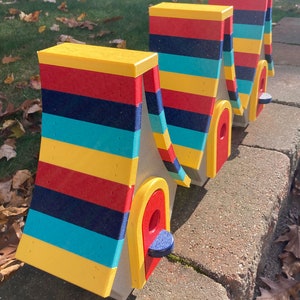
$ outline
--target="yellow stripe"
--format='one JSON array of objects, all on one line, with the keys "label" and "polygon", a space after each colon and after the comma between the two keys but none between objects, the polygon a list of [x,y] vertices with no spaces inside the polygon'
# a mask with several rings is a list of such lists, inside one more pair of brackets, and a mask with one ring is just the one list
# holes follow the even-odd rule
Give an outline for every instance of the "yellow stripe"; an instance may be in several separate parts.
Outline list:
[{"label": "yellow stripe", "polygon": [[271,45],[272,43],[272,34],[270,33],[266,33],[268,34],[264,34],[264,44],[267,45]]},{"label": "yellow stripe", "polygon": [[235,70],[234,66],[224,66],[225,79],[234,80],[236,76],[235,74]]},{"label": "yellow stripe", "polygon": [[189,93],[190,93],[212,97],[216,97],[218,83],[219,79],[216,79],[198,76],[189,75],[183,74],[160,71],[161,87],[162,88]]},{"label": "yellow stripe", "polygon": [[168,150],[171,144],[171,142],[168,130],[167,130],[163,133],[165,134],[157,133],[153,132],[153,134],[157,148],[164,149],[164,150]]},{"label": "yellow stripe", "polygon": [[238,38],[234,38],[233,41],[233,47],[236,52],[248,53],[255,54],[260,54],[261,52],[262,41],[260,40],[248,39]]},{"label": "yellow stripe", "polygon": [[38,52],[39,62],[45,64],[92,71],[132,77],[137,77],[156,66],[158,63],[158,57],[156,53],[113,48],[79,44],[65,43]]},{"label": "yellow stripe", "polygon": [[247,109],[249,103],[250,95],[241,93],[239,93],[240,98],[242,106],[244,109]]},{"label": "yellow stripe", "polygon": [[191,4],[181,3],[160,3],[160,4],[153,6],[149,8],[149,16],[167,17],[202,20],[209,20],[222,21],[229,17],[233,15],[233,6],[207,5]]},{"label": "yellow stripe", "polygon": [[233,108],[233,113],[236,115],[242,116],[244,112],[244,108],[242,106],[239,108]]},{"label": "yellow stripe", "polygon": [[70,252],[66,251],[25,234],[23,234],[17,250],[16,257],[22,261],[74,284],[103,297],[108,297],[110,294],[117,268],[111,269],[87,259]]},{"label": "yellow stripe", "polygon": [[176,155],[180,164],[184,166],[185,166],[198,170],[202,161],[203,153],[202,151],[196,150],[182,146],[174,144],[173,144]]},{"label": "yellow stripe", "polygon": [[190,187],[191,181],[190,177],[186,175],[184,179],[182,180],[175,180],[175,181],[178,185],[186,187]]},{"label": "yellow stripe", "polygon": [[44,162],[62,167],[112,181],[128,185],[135,185],[138,161],[138,157],[133,159],[128,158],[111,154],[79,146],[58,141],[42,137],[41,141],[40,160]]}]

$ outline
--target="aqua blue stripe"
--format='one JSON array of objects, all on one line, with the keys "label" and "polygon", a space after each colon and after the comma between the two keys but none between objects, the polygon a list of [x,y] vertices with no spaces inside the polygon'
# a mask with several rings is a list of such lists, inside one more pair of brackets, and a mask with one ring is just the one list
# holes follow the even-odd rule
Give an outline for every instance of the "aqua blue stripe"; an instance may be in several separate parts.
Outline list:
[{"label": "aqua blue stripe", "polygon": [[264,33],[271,33],[272,31],[272,25],[271,21],[267,21],[266,20],[265,25]]},{"label": "aqua blue stripe", "polygon": [[210,59],[195,57],[163,53],[159,53],[159,66],[160,70],[165,71],[183,74],[189,75],[206,77],[211,78],[219,78],[221,62],[221,60]]},{"label": "aqua blue stripe", "polygon": [[30,209],[26,222],[26,224],[24,232],[29,235],[45,242],[93,261],[111,268],[117,267],[118,265],[124,240],[116,240],[61,220],[36,211],[32,209]]},{"label": "aqua blue stripe", "polygon": [[169,171],[170,176],[174,179],[176,180],[180,180],[183,181],[186,175],[186,174],[183,168],[181,166],[180,169],[178,173],[171,172]]},{"label": "aqua blue stripe", "polygon": [[250,94],[252,90],[253,83],[252,81],[237,79],[238,91],[240,93],[247,94],[251,95]]},{"label": "aqua blue stripe", "polygon": [[204,151],[205,146],[207,138],[207,133],[193,130],[181,127],[180,127],[169,125],[168,127],[172,142],[174,144],[180,145],[185,147],[192,148],[197,150]]},{"label": "aqua blue stripe", "polygon": [[233,50],[231,51],[224,51],[223,54],[223,58],[224,66],[232,67],[230,66],[234,65],[234,54]]},{"label": "aqua blue stripe", "polygon": [[159,115],[149,114],[148,113],[151,125],[152,131],[155,132],[163,134],[167,128],[167,126],[164,111],[162,111]]},{"label": "aqua blue stripe", "polygon": [[43,123],[42,132],[42,136],[56,140],[92,149],[106,152],[130,158],[137,157],[139,153],[140,139],[140,130],[134,131],[130,131],[121,129],[83,121],[45,113],[43,113],[42,118]]},{"label": "aqua blue stripe", "polygon": [[263,26],[258,25],[244,24],[234,24],[233,27],[234,37],[241,38],[246,38],[250,39],[261,40],[263,35],[263,30],[264,30]]}]

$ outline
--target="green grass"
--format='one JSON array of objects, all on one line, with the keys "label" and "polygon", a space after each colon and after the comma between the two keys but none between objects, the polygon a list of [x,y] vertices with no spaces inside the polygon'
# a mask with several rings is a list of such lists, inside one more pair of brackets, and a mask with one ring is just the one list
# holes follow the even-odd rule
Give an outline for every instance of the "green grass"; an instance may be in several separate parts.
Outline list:
[{"label": "green grass", "polygon": [[[76,39],[93,45],[112,46],[108,41],[119,38],[127,41],[127,49],[148,50],[148,7],[163,1],[159,0],[87,0],[83,1],[73,0],[68,1],[68,12],[62,12],[56,8],[62,1],[55,3],[43,2],[43,0],[18,0],[15,4],[7,5],[0,4],[0,60],[5,56],[20,56],[21,60],[8,64],[0,64],[0,93],[5,95],[8,102],[12,102],[17,107],[28,99],[41,98],[40,92],[27,87],[21,89],[16,87],[18,83],[24,81],[28,82],[30,77],[39,73],[37,56],[36,52],[56,44],[61,34],[70,35]],[[17,140],[17,157],[7,162],[5,158],[0,159],[0,179],[11,175],[19,169],[28,168],[34,172],[36,168],[40,134],[27,132],[24,136]],[[299,16],[299,10],[296,6],[298,1],[290,0],[288,1],[274,1],[273,19],[276,22],[285,16]],[[78,28],[69,28],[55,19],[58,17],[77,18],[82,12],[87,14],[85,19],[97,24],[93,30]],[[17,14],[14,19],[10,19],[9,8],[15,8],[28,14],[37,10],[41,11],[38,22],[28,23],[21,21]],[[103,37],[92,38],[89,36],[102,30],[108,30],[112,33]],[[13,72],[15,80],[10,86],[3,83],[4,79]],[[111,18],[121,16],[120,20],[113,22],[103,23],[104,19]],[[60,25],[60,31],[56,32],[49,29],[55,23]],[[39,27],[46,25],[46,29],[43,33],[38,32]],[[197,0],[183,1],[178,2],[196,3],[201,2]],[[0,147],[4,140],[0,134]],[[0,128],[4,120],[0,118]],[[18,118],[19,114],[9,118]]]}]

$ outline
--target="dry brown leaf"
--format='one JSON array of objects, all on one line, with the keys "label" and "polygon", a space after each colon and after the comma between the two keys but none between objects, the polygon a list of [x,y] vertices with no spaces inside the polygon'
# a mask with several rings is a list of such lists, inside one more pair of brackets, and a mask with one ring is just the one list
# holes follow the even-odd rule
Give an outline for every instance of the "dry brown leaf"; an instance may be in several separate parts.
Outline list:
[{"label": "dry brown leaf", "polygon": [[115,39],[108,42],[111,44],[117,45],[115,46],[118,48],[126,49],[126,40],[120,39]]},{"label": "dry brown leaf", "polygon": [[2,129],[1,134],[2,132],[2,135],[7,137],[8,138],[14,138],[12,137],[18,138],[24,135],[25,134],[25,130],[22,124],[17,120],[16,119],[14,120],[9,119],[4,122],[1,129]]},{"label": "dry brown leaf", "polygon": [[21,20],[27,22],[35,22],[39,21],[39,16],[41,12],[40,9],[39,11],[35,11],[29,14],[27,14],[21,11],[19,15],[20,19]]},{"label": "dry brown leaf", "polygon": [[15,62],[21,59],[21,57],[17,56],[16,57],[12,57],[12,55],[8,56],[4,56],[2,59],[2,64],[8,64],[14,62]]},{"label": "dry brown leaf", "polygon": [[20,12],[20,10],[15,8],[10,8],[9,10],[9,14],[14,15],[18,15]]},{"label": "dry brown leaf", "polygon": [[2,117],[7,116],[16,112],[18,110],[15,110],[14,105],[12,103],[8,103],[6,107],[5,111],[3,111],[3,104],[0,100],[0,117]]},{"label": "dry brown leaf", "polygon": [[67,42],[81,44],[86,44],[86,43],[75,39],[71,36],[67,35],[60,35],[59,40],[59,42]]},{"label": "dry brown leaf", "polygon": [[57,24],[53,24],[50,28],[51,31],[59,31],[60,29],[59,25]]},{"label": "dry brown leaf", "polygon": [[12,182],[12,187],[15,189],[20,189],[22,186],[28,179],[32,178],[32,175],[30,171],[26,169],[22,169],[24,170],[18,170],[13,177]]},{"label": "dry brown leaf", "polygon": [[12,73],[8,75],[4,81],[5,84],[11,84],[14,80],[14,74]]},{"label": "dry brown leaf", "polygon": [[300,260],[295,257],[291,252],[284,252],[279,255],[279,257],[282,262],[282,269],[283,273],[287,275],[288,278],[292,278],[291,277],[295,278],[296,275],[300,273]]},{"label": "dry brown leaf", "polygon": [[65,1],[61,3],[57,8],[62,11],[67,12],[68,12],[67,2]]},{"label": "dry brown leaf", "polygon": [[83,22],[82,21],[79,27],[82,28],[87,28],[89,30],[93,30],[95,25],[96,27],[97,25],[97,24],[87,20]]},{"label": "dry brown leaf", "polygon": [[16,157],[17,154],[15,150],[12,146],[4,144],[0,147],[0,159],[5,158],[6,158],[7,161],[15,157]]},{"label": "dry brown leaf", "polygon": [[[0,181],[0,203],[1,205],[5,203],[9,202],[10,198],[9,197],[9,193],[11,189],[12,183],[12,179],[7,179],[9,180]],[[1,149],[0,151],[1,153]]]},{"label": "dry brown leaf", "polygon": [[300,227],[297,225],[293,224],[288,226],[289,227],[289,231],[279,237],[276,241],[277,242],[283,242],[288,241],[288,243],[285,247],[284,250],[290,252],[294,254],[296,258],[300,258]]},{"label": "dry brown leaf", "polygon": [[6,208],[2,206],[1,208],[0,206],[0,218],[1,220],[16,219],[21,217],[25,215],[28,209],[28,207],[6,207]]},{"label": "dry brown leaf", "polygon": [[256,300],[290,300],[290,297],[293,297],[294,300],[298,300],[298,293],[300,290],[300,282],[297,281],[291,278],[288,279],[283,277],[284,276],[279,276],[279,278],[277,282],[271,280],[267,278],[261,278],[261,279],[264,283],[270,287],[270,290],[266,290],[261,288],[260,287],[261,295],[256,298]]},{"label": "dry brown leaf", "polygon": [[82,21],[84,18],[85,20],[85,18],[87,14],[86,13],[82,13],[77,17],[77,21]]},{"label": "dry brown leaf", "polygon": [[73,18],[69,19],[70,18],[62,17],[58,17],[57,16],[56,21],[62,22],[62,23],[67,25],[70,28],[75,28],[80,26],[81,24],[82,23],[77,21]]},{"label": "dry brown leaf", "polygon": [[114,22],[122,19],[124,18],[121,16],[115,16],[113,17],[107,18],[103,20],[103,24],[104,23]]},{"label": "dry brown leaf", "polygon": [[43,25],[39,27],[38,30],[39,33],[43,33],[46,29],[46,25]]},{"label": "dry brown leaf", "polygon": [[31,88],[35,90],[39,90],[41,89],[41,85],[40,76],[38,75],[33,75],[35,76],[31,76],[30,79],[30,84]]}]

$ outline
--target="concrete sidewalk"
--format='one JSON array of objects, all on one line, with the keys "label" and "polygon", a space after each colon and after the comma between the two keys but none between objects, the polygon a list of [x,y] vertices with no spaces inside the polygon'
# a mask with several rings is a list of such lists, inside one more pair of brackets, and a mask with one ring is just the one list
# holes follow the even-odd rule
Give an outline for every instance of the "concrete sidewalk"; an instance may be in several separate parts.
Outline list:
[{"label": "concrete sidewalk", "polygon": [[[300,19],[285,18],[274,27],[274,56],[276,77],[269,79],[269,91],[275,100],[265,108],[256,122],[252,123],[245,129],[235,128],[233,132],[233,149],[231,158],[226,163],[215,179],[211,180],[202,188],[194,186],[190,189],[178,188],[172,219],[172,229],[175,239],[174,261],[162,260],[143,290],[133,292],[129,299],[153,299],[250,300],[253,296],[258,268],[263,269],[267,262],[265,258],[273,237],[273,232],[277,222],[280,210],[285,207],[289,193],[292,176],[299,161],[300,129]],[[0,300],[47,300],[51,299],[60,300],[96,300],[101,298],[31,267],[25,266],[7,281],[0,285]]]}]

